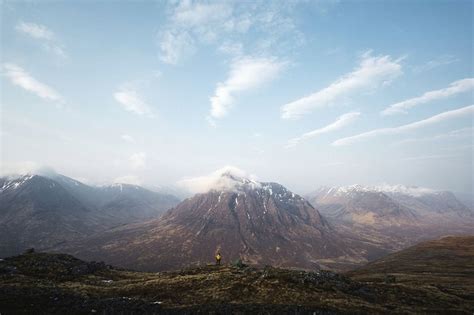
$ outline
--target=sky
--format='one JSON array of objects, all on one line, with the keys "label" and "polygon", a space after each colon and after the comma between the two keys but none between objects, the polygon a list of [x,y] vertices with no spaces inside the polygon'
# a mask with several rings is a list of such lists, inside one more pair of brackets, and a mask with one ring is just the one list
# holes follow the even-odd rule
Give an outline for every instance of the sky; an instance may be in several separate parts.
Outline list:
[{"label": "sky", "polygon": [[323,1],[15,1],[1,0],[1,96],[0,162],[2,174],[31,172],[41,167],[50,167],[60,173],[94,185],[119,182],[153,186],[172,186],[228,166],[237,168],[259,180],[279,182],[298,193],[306,193],[320,186],[349,185],[405,184],[464,192],[473,192],[473,119],[474,115],[473,34],[473,1]]}]

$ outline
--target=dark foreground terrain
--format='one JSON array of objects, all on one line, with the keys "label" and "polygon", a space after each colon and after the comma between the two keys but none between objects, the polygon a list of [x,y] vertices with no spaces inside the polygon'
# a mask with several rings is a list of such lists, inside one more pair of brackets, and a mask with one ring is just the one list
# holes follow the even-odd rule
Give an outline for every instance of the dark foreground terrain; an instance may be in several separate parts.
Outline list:
[{"label": "dark foreground terrain", "polygon": [[399,314],[422,313],[430,314],[437,313],[472,314],[474,309],[474,237],[451,237],[421,244],[373,263],[346,275],[342,275],[327,271],[308,272],[267,267],[258,269],[240,264],[220,266],[206,266],[174,272],[160,273],[145,273],[116,269],[101,263],[87,263],[68,255],[41,253],[28,253],[0,260],[0,314],[49,314],[53,313],[86,314],[138,314],[211,313],[215,314],[232,313],[288,313],[295,314],[384,313]]}]

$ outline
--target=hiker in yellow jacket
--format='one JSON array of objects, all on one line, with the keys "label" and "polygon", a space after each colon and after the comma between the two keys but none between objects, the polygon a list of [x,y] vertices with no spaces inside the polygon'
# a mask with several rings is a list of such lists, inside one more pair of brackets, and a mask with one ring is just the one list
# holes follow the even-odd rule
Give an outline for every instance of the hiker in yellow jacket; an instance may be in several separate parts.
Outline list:
[{"label": "hiker in yellow jacket", "polygon": [[217,252],[216,256],[215,254],[216,265],[220,265],[222,257],[220,253],[221,252]]}]

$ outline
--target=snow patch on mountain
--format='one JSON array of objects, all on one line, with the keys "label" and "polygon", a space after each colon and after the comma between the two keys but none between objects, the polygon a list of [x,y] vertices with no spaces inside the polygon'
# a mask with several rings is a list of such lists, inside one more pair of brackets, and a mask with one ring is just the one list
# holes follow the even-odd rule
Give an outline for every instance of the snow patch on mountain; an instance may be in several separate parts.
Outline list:
[{"label": "snow patch on mountain", "polygon": [[0,192],[7,191],[5,190],[12,189],[16,189],[20,187],[26,183],[28,181],[36,175],[28,174],[26,175],[14,176],[10,176],[6,177],[6,179],[3,183],[1,188],[0,186]]}]

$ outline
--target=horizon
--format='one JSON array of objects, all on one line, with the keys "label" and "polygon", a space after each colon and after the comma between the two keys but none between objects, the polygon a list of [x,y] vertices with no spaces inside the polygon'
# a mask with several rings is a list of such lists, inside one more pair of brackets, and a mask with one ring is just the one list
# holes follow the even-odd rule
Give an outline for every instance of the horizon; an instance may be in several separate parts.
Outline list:
[{"label": "horizon", "polygon": [[342,2],[329,0],[308,2],[169,1],[165,2],[76,2],[2,1],[1,124],[0,137],[1,175],[30,172],[46,168],[88,184],[126,183],[144,186],[174,186],[181,181],[207,176],[227,165],[235,167],[263,182],[277,182],[302,195],[323,186],[398,184],[473,194],[473,141],[474,103],[472,1],[458,1],[453,5],[444,1],[422,2]]}]

